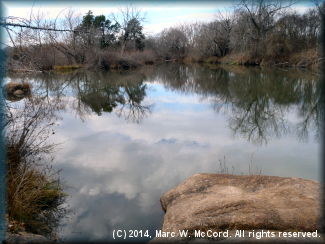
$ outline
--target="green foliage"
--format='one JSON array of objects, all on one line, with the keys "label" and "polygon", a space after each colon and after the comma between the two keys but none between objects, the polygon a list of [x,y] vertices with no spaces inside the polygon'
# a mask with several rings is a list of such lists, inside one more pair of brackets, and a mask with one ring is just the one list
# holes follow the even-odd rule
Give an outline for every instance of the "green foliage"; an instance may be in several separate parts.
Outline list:
[{"label": "green foliage", "polygon": [[93,26],[102,30],[104,30],[104,28],[109,26],[111,22],[108,20],[105,19],[107,18],[103,15],[98,15],[100,16],[96,16],[93,22]]},{"label": "green foliage", "polygon": [[[75,36],[79,36],[83,39],[85,39],[87,43],[88,41],[88,45],[94,44],[98,44],[100,48],[105,48],[111,45],[116,43],[116,34],[120,29],[119,23],[112,24],[112,22],[103,15],[94,16],[92,11],[90,9],[87,14],[83,16],[83,20],[81,24],[76,28],[75,32]],[[88,33],[82,33],[86,31]]]},{"label": "green foliage", "polygon": [[236,66],[238,65],[238,61],[236,60],[234,60],[231,64],[231,65]]},{"label": "green foliage", "polygon": [[219,58],[215,56],[209,58],[205,61],[208,63],[218,63],[218,60]]},{"label": "green foliage", "polygon": [[89,27],[88,28],[93,25],[94,20],[94,16],[92,11],[90,9],[83,18],[83,20],[81,26],[85,27]]},{"label": "green foliage", "polygon": [[[94,44],[98,44],[100,48],[105,48],[112,45],[119,46],[121,41],[116,38],[117,33],[121,30],[121,25],[117,22],[114,24],[108,19],[103,15],[94,16],[92,11],[90,9],[83,18],[82,23],[77,27],[75,32],[76,36],[80,36],[90,45]],[[143,41],[145,38],[144,34],[142,33],[143,27],[140,22],[135,17],[128,22],[127,27],[124,31],[123,35],[120,37],[123,42],[124,43],[128,41],[134,41],[135,43],[136,49],[143,51],[145,45]],[[88,33],[81,33],[86,32]]]},{"label": "green foliage", "polygon": [[135,41],[136,45],[136,48],[142,51],[143,51],[145,45],[143,41],[145,38],[144,34],[142,33],[143,27],[139,21],[137,19],[133,18],[128,23],[123,37],[124,41]]}]

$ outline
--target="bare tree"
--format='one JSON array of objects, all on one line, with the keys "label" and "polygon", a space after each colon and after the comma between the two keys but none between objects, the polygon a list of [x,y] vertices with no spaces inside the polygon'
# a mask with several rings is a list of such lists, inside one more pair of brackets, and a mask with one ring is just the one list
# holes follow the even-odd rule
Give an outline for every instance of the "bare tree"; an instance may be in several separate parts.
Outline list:
[{"label": "bare tree", "polygon": [[267,33],[275,27],[275,21],[277,17],[284,13],[286,9],[290,8],[294,3],[293,1],[279,0],[243,0],[237,5],[238,9],[236,10],[242,12],[242,20],[246,30],[244,37],[249,38],[253,52],[254,56],[257,56],[259,54],[261,47],[261,42],[267,38]]},{"label": "bare tree", "polygon": [[219,9],[215,15],[216,21],[217,21],[220,27],[217,34],[218,35],[223,39],[224,46],[223,55],[227,55],[231,46],[231,34],[233,29],[236,25],[237,24],[236,17],[236,12],[234,11],[230,11],[233,9],[225,8],[225,11],[222,13]]},{"label": "bare tree", "polygon": [[[50,21],[45,19],[46,15],[39,10],[35,15],[32,10],[29,19],[22,18],[11,16],[0,19],[0,26],[4,28],[10,40],[10,44],[2,43],[9,49],[9,63],[16,68],[23,68],[27,69],[36,68],[42,72],[52,66],[56,59],[62,58],[66,60],[65,62],[71,63],[74,61],[78,61],[78,56],[76,51],[78,48],[73,41],[65,43],[67,37],[70,37],[77,33],[80,34],[90,32],[83,30],[76,30],[75,27],[80,19],[78,16],[74,17],[74,12],[70,9],[66,16],[66,20],[62,23],[58,23],[58,18],[65,9],[63,9],[55,19]],[[67,44],[72,44],[72,49],[67,47]]]},{"label": "bare tree", "polygon": [[128,5],[123,7],[119,7],[119,9],[118,13],[113,13],[113,11],[110,15],[110,18],[116,22],[119,23],[121,29],[120,34],[121,51],[121,55],[123,55],[126,45],[129,41],[134,40],[139,40],[144,39],[144,35],[142,33],[142,24],[146,22],[147,22],[147,13],[142,11],[142,10],[131,4]]}]

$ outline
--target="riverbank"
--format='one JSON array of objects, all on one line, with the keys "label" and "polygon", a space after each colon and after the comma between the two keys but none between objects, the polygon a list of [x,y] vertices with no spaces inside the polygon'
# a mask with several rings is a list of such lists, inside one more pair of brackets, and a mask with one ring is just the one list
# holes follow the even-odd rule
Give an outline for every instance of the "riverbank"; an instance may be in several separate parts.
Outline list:
[{"label": "riverbank", "polygon": [[107,52],[100,53],[90,59],[87,63],[83,64],[63,65],[41,66],[41,71],[39,68],[31,69],[7,69],[11,72],[20,72],[24,73],[37,72],[67,72],[79,69],[90,70],[115,70],[136,69],[145,66],[151,66],[158,63],[170,62],[187,63],[202,63],[225,64],[235,66],[254,66],[277,67],[307,68],[312,69],[320,69],[325,62],[325,57],[320,57],[318,50],[308,50],[299,53],[295,53],[285,56],[274,56],[274,55],[254,57],[247,53],[242,53],[230,54],[220,58],[215,56],[198,60],[188,57],[176,59],[165,59],[157,58],[155,54],[151,51],[135,52],[131,52],[122,56],[121,54],[115,53],[114,54]]},{"label": "riverbank", "polygon": [[[11,101],[15,101],[22,100],[18,103],[6,103],[7,120],[4,128],[7,132],[4,138],[6,149],[6,198],[7,228],[8,235],[28,232],[29,233],[49,237],[53,237],[59,224],[60,220],[68,215],[70,211],[61,206],[70,198],[64,191],[67,188],[62,181],[59,174],[60,170],[53,168],[53,157],[49,154],[59,149],[59,144],[47,142],[50,135],[55,134],[54,127],[58,118],[55,114],[56,110],[55,105],[36,96],[30,96],[31,90],[31,85],[27,82],[20,83],[16,82],[10,82],[4,88],[3,92],[7,99]],[[21,98],[28,96],[28,99]]]},{"label": "riverbank", "polygon": [[314,69],[321,68],[321,66],[325,61],[325,57],[319,57],[318,52],[314,50],[310,50],[304,52],[298,53],[294,53],[290,55],[286,56],[267,56],[254,58],[247,54],[232,54],[225,56],[221,58],[209,58],[205,61],[208,63],[214,63],[229,64],[234,66],[243,65],[263,66],[278,67],[282,67],[305,68],[309,68]]}]

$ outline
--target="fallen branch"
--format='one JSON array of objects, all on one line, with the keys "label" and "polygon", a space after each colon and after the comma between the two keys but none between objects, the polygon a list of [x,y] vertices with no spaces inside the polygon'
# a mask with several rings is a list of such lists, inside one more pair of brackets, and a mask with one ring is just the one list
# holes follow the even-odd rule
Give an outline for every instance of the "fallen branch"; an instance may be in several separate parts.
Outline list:
[{"label": "fallen branch", "polygon": [[319,58],[318,60],[314,61],[315,63],[320,61],[324,59],[325,59],[325,57],[321,57],[323,58]]},{"label": "fallen branch", "polygon": [[6,28],[7,26],[18,27],[33,29],[39,30],[50,31],[66,32],[83,33],[92,34],[96,34],[88,31],[83,31],[67,29],[60,29],[44,27],[37,27],[30,25],[26,25],[15,23],[0,22],[0,26],[4,27]]},{"label": "fallen branch", "polygon": [[283,62],[285,63],[274,64],[273,66],[283,65],[289,62]]},{"label": "fallen branch", "polygon": [[32,59],[26,55],[21,51],[17,48],[14,42],[8,29],[6,29],[11,41],[16,49],[20,54],[28,59],[32,62],[38,67],[41,72],[44,72],[43,68],[39,65]]}]

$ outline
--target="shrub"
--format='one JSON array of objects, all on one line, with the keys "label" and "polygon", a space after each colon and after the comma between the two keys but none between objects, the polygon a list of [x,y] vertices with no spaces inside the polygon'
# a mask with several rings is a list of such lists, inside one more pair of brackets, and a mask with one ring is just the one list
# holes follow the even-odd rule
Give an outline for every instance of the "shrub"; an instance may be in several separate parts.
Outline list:
[{"label": "shrub", "polygon": [[66,201],[67,195],[63,191],[63,187],[60,181],[57,171],[52,171],[50,165],[45,164],[41,166],[37,166],[34,164],[27,163],[26,165],[20,165],[17,168],[17,163],[10,160],[7,163],[7,200],[9,221],[24,224],[26,231],[37,234],[46,235],[51,235],[54,230],[54,228],[58,226],[58,222],[61,216],[63,216],[67,210],[59,206]]},{"label": "shrub", "polygon": [[145,64],[150,65],[154,64],[156,60],[156,57],[155,53],[151,50],[147,50],[143,51],[136,51],[125,53],[125,56],[134,60],[138,60],[141,64]]},{"label": "shrub", "polygon": [[132,58],[132,57],[125,55],[123,56],[117,53],[114,53],[106,51],[99,51],[89,60],[87,65],[86,68],[90,68],[109,69],[124,69],[135,68],[139,66],[140,66],[140,61]]},{"label": "shrub", "polygon": [[218,63],[219,62],[219,58],[215,56],[211,57],[210,57],[205,61],[208,63]]},{"label": "shrub", "polygon": [[60,179],[59,172],[52,167],[53,158],[49,158],[49,153],[53,152],[58,149],[59,144],[46,143],[49,136],[54,133],[52,127],[58,118],[55,114],[56,109],[55,105],[38,98],[30,98],[21,103],[17,104],[12,109],[7,103],[7,123],[1,128],[2,132],[6,131],[6,135],[5,139],[7,151],[7,158],[6,162],[7,170],[7,207],[9,222],[22,226],[28,231],[36,234],[47,235],[51,235],[58,226],[60,219],[68,215],[69,211],[60,205],[68,200],[68,195],[63,192],[65,188]]},{"label": "shrub", "polygon": [[234,60],[231,64],[231,65],[236,66],[238,65],[238,61]]},{"label": "shrub", "polygon": [[64,65],[62,66],[54,66],[54,70],[72,70],[79,69],[83,67],[82,65]]}]

